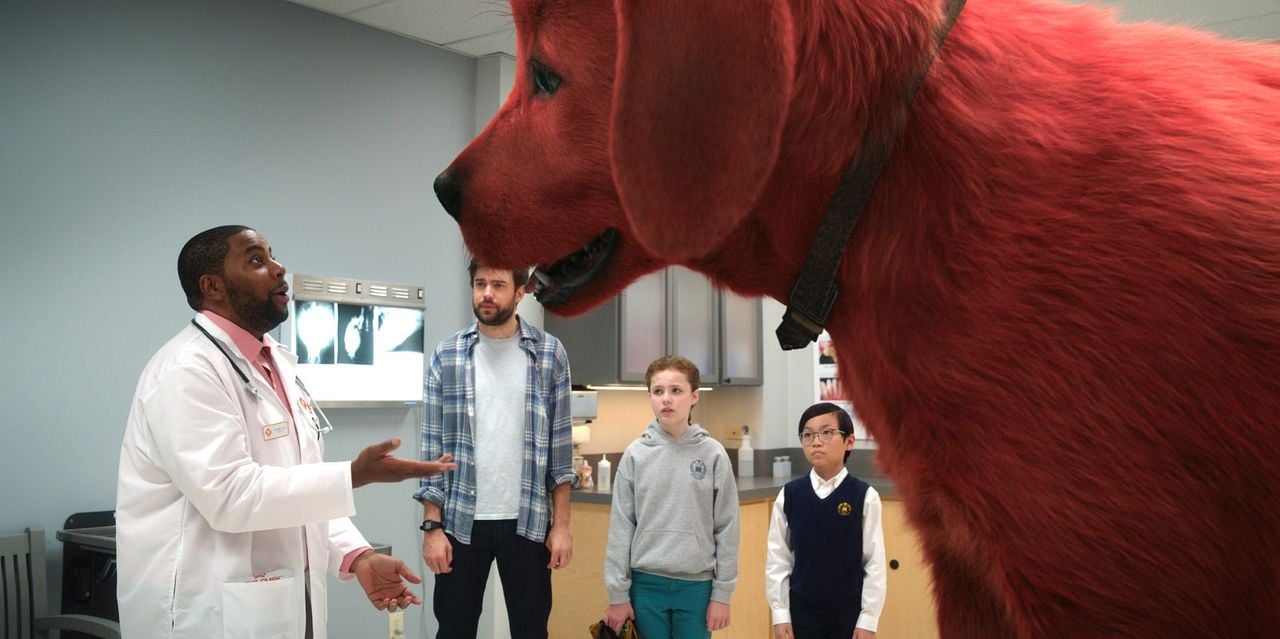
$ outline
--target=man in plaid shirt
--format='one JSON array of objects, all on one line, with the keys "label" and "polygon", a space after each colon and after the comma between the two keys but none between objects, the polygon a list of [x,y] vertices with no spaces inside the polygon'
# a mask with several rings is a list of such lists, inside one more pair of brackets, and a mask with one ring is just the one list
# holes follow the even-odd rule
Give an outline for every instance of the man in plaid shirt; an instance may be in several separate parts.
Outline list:
[{"label": "man in plaid shirt", "polygon": [[421,458],[437,460],[445,451],[453,455],[457,471],[422,481],[414,496],[425,506],[423,558],[436,577],[433,607],[439,626],[438,639],[475,638],[490,566],[496,560],[505,593],[512,639],[545,639],[551,607],[551,569],[561,569],[571,560],[572,546],[569,524],[569,489],[577,482],[572,466],[569,363],[559,339],[521,320],[514,310],[524,295],[527,272],[488,268],[472,262],[469,268],[476,322],[436,346],[425,382]]}]

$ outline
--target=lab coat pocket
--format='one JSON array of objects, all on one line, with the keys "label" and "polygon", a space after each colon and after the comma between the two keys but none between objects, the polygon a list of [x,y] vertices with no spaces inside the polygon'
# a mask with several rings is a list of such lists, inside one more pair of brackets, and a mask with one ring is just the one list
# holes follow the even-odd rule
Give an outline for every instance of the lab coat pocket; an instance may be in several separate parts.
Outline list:
[{"label": "lab coat pocket", "polygon": [[300,599],[298,593],[299,583],[290,570],[280,570],[245,580],[224,582],[222,586],[222,605],[223,639],[302,639],[304,631],[298,624],[303,621],[299,612]]}]

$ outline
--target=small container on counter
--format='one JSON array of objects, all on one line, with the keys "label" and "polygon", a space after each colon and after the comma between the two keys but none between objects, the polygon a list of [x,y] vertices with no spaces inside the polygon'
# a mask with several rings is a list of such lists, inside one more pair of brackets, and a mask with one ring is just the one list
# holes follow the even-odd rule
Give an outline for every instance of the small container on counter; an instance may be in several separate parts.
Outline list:
[{"label": "small container on counter", "polygon": [[791,476],[791,464],[789,456],[779,456],[774,458],[772,470],[772,476],[775,478],[787,478]]}]

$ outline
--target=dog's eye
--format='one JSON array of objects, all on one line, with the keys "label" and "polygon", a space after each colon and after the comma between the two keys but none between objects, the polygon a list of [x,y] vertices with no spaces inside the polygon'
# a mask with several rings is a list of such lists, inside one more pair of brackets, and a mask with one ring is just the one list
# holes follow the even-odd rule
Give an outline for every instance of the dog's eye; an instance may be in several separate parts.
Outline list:
[{"label": "dog's eye", "polygon": [[530,67],[533,84],[534,94],[546,97],[553,95],[561,84],[561,78],[547,66],[538,61],[533,60]]}]

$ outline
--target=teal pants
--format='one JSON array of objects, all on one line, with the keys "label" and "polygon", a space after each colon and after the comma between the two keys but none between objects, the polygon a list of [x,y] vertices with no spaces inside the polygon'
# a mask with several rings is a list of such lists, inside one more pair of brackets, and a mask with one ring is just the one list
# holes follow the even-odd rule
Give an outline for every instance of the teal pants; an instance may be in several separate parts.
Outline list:
[{"label": "teal pants", "polygon": [[706,616],[711,594],[712,581],[691,581],[668,578],[633,570],[630,595],[638,631],[643,639],[708,639],[712,634],[706,629]]}]

